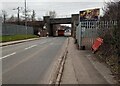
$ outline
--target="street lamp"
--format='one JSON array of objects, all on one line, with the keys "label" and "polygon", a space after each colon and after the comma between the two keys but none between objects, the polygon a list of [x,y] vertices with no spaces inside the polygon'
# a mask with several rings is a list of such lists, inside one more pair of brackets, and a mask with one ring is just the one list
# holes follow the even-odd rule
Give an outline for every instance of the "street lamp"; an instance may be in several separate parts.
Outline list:
[{"label": "street lamp", "polygon": [[[14,8],[13,10],[18,10],[17,16],[18,14],[18,24],[20,24],[20,15],[19,17],[20,11],[20,7],[16,7],[18,8]],[[22,7],[21,8],[22,10]]]}]

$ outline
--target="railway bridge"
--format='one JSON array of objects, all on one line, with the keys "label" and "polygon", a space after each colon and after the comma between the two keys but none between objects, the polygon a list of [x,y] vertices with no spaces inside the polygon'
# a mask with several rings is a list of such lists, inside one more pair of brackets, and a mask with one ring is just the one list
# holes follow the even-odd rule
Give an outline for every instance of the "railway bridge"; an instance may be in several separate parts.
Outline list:
[{"label": "railway bridge", "polygon": [[44,16],[44,20],[43,20],[49,33],[49,36],[53,36],[53,25],[58,24],[71,24],[72,28],[72,36],[76,36],[74,35],[76,26],[79,22],[79,14],[72,14],[71,17],[67,18],[50,18],[50,16]]}]

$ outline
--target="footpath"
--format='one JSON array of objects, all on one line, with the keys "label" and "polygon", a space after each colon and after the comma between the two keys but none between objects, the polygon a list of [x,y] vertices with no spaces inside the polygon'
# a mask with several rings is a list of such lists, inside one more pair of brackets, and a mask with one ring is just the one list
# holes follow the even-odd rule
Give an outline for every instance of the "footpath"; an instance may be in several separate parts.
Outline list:
[{"label": "footpath", "polygon": [[74,45],[74,40],[73,38],[69,38],[68,53],[67,52],[66,62],[65,60],[64,68],[60,84],[62,85],[63,84],[77,84],[75,85],[84,84],[116,84],[116,82],[113,78],[111,71],[106,66],[104,63],[100,63],[96,58],[95,54],[92,53],[92,51],[84,50],[78,50],[75,44]]}]

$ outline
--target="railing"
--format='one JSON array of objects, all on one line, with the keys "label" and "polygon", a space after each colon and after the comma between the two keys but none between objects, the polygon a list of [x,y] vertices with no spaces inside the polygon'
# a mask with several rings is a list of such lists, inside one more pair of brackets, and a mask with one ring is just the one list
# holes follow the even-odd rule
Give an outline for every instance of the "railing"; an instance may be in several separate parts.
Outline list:
[{"label": "railing", "polygon": [[[28,34],[34,34],[33,28],[31,27],[27,27],[27,30],[26,27],[21,25],[7,24],[2,24],[2,28],[0,28],[1,30],[0,31],[2,31],[0,34],[1,35],[18,35],[23,34],[21,35],[25,34],[23,35]],[[26,34],[26,32],[27,32],[27,33]]]},{"label": "railing", "polygon": [[76,29],[76,38],[80,49],[81,46],[85,46],[87,50],[88,49],[91,49],[91,47],[95,39],[99,36],[105,35],[103,34],[106,32],[110,32],[108,30],[112,29],[113,27],[117,26],[117,21],[81,21],[83,22],[79,22],[79,24]]},{"label": "railing", "polygon": [[70,15],[59,15],[54,18],[70,18],[72,16]]}]

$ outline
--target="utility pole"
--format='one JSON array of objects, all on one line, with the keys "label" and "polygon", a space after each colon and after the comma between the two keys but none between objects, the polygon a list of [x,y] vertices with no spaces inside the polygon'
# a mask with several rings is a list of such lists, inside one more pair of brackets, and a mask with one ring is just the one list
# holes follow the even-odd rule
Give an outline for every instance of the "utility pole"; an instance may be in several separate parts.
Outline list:
[{"label": "utility pole", "polygon": [[[17,18],[18,16],[17,22],[18,20],[18,26],[20,23],[20,19],[19,15],[20,11],[20,7],[17,7],[17,11],[18,11],[17,16],[18,14]],[[16,10],[16,9],[12,9],[15,10]]]},{"label": "utility pole", "polygon": [[18,9],[18,26],[20,23],[20,19],[19,15],[20,11],[20,7],[16,8]]},{"label": "utility pole", "polygon": [[2,9],[3,15],[3,21],[5,24],[6,20],[7,12],[3,10]]},{"label": "utility pole", "polygon": [[4,24],[6,21],[6,15],[5,14],[3,15],[4,19]]},{"label": "utility pole", "polygon": [[25,21],[26,33],[26,39],[27,37],[27,13],[26,15],[27,9],[26,11],[27,5],[26,0],[25,1]]},{"label": "utility pole", "polygon": [[20,11],[20,7],[18,7],[12,10],[17,10],[18,11],[17,16],[18,20],[17,18],[18,24],[19,26],[20,22],[20,15],[19,17]]}]

